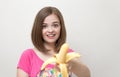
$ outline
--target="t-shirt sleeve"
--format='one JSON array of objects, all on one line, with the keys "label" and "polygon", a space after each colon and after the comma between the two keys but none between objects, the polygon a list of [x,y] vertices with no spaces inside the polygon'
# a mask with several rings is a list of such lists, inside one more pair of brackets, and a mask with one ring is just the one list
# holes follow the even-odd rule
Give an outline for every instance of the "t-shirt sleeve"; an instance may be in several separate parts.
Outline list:
[{"label": "t-shirt sleeve", "polygon": [[69,49],[68,52],[71,53],[69,52],[74,52],[74,50],[73,49]]},{"label": "t-shirt sleeve", "polygon": [[21,69],[28,74],[30,74],[30,64],[31,66],[30,61],[30,54],[27,50],[25,51],[24,51],[20,57],[17,67],[17,68]]}]

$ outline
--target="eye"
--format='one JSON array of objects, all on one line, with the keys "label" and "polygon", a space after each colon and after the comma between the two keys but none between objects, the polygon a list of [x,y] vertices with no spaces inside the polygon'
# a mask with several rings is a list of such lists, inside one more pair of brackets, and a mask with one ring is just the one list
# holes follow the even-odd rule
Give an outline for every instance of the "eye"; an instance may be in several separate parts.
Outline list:
[{"label": "eye", "polygon": [[42,28],[46,28],[47,26],[48,25],[44,24],[43,23]]},{"label": "eye", "polygon": [[60,26],[60,24],[59,23],[55,23],[52,25],[56,28]]}]

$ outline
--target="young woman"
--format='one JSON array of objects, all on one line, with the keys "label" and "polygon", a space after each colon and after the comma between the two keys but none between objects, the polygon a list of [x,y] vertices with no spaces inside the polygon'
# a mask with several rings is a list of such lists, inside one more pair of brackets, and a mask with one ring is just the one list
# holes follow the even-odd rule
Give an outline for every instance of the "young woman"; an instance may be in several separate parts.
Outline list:
[{"label": "young woman", "polygon": [[[58,53],[60,48],[62,44],[66,42],[66,31],[63,17],[60,11],[55,7],[44,7],[44,8],[40,10],[36,16],[32,30],[31,36],[34,47],[35,48],[27,49],[22,53],[22,54],[19,60],[17,67],[17,77],[42,77],[42,74],[46,71],[42,71],[40,70],[43,63],[49,58],[53,57],[54,54]],[[71,74],[70,72],[74,73],[76,76],[81,77],[90,77],[90,73],[89,70],[86,65],[82,64],[78,59],[72,59],[68,64],[69,76],[71,76]],[[48,72],[55,68],[55,65],[51,64],[50,64],[46,67]],[[68,53],[74,51],[71,49],[70,50],[69,48]],[[47,77],[53,77],[53,75],[49,76]],[[55,76],[58,77],[60,76]]]}]

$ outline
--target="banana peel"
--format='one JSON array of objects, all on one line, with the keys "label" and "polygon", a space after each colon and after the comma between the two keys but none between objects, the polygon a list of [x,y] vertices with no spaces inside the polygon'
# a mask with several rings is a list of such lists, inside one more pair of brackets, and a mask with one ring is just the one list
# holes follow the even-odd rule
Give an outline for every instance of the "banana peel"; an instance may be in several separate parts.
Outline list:
[{"label": "banana peel", "polygon": [[62,75],[62,77],[68,77],[67,63],[72,59],[78,57],[80,57],[80,54],[74,52],[68,53],[68,51],[69,47],[67,43],[64,43],[61,47],[59,53],[54,55],[52,58],[50,58],[44,62],[41,68],[41,70],[45,70],[44,69],[47,65],[51,63],[55,63],[59,65],[58,66],[60,69],[60,71]]}]

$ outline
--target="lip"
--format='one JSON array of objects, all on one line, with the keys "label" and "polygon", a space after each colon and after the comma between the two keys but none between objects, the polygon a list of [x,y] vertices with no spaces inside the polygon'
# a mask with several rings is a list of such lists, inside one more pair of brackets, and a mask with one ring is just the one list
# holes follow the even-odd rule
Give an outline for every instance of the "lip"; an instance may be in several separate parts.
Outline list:
[{"label": "lip", "polygon": [[46,36],[50,39],[54,39],[55,38],[55,34],[51,34],[53,35],[48,35]]}]

